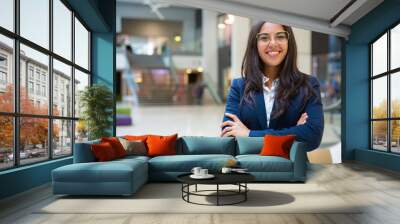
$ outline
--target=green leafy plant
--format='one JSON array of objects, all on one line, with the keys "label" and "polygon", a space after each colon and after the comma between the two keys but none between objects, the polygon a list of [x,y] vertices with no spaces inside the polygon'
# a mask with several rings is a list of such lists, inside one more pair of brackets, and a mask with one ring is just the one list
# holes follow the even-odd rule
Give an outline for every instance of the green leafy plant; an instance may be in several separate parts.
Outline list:
[{"label": "green leafy plant", "polygon": [[108,130],[112,127],[113,103],[113,97],[112,93],[109,88],[102,84],[96,84],[85,88],[80,94],[79,105],[82,109],[82,113],[81,117],[87,127],[88,131],[88,136],[90,140],[99,138],[107,136],[111,136]]}]

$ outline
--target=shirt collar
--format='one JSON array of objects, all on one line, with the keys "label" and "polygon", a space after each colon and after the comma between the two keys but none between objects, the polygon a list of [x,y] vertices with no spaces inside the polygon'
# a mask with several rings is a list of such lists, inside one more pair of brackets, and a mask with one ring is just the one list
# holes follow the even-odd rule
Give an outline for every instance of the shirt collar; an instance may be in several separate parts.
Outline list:
[{"label": "shirt collar", "polygon": [[[273,79],[272,88],[276,87],[279,82],[279,78],[276,78],[274,81]],[[266,87],[265,84],[268,80],[269,82],[269,77],[263,76],[263,87]]]}]

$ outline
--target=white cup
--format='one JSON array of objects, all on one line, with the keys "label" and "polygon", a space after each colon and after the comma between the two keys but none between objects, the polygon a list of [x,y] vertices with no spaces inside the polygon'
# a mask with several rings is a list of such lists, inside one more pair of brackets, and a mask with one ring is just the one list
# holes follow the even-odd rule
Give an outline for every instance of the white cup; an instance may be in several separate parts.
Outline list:
[{"label": "white cup", "polygon": [[200,172],[200,176],[207,176],[208,174],[208,169],[201,169]]},{"label": "white cup", "polygon": [[222,167],[222,168],[221,172],[224,173],[229,173],[233,170],[231,168],[227,167]]},{"label": "white cup", "polygon": [[202,167],[194,167],[195,168],[192,168],[191,172],[195,175],[197,175],[198,176],[202,174],[200,173],[202,169]]}]

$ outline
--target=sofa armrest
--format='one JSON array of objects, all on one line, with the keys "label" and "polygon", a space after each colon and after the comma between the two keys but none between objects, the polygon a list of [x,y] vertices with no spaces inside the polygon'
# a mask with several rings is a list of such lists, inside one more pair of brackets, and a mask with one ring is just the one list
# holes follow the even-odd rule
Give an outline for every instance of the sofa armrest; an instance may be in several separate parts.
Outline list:
[{"label": "sofa armrest", "polygon": [[291,148],[290,153],[290,159],[293,163],[293,177],[294,181],[305,181],[306,179],[307,160],[306,151],[306,146],[303,142],[294,141]]},{"label": "sofa armrest", "polygon": [[99,140],[94,140],[96,141],[91,141],[79,143],[75,143],[74,146],[73,159],[73,163],[78,163],[95,162],[96,160],[91,150],[91,146],[92,144],[96,144],[100,142]]}]

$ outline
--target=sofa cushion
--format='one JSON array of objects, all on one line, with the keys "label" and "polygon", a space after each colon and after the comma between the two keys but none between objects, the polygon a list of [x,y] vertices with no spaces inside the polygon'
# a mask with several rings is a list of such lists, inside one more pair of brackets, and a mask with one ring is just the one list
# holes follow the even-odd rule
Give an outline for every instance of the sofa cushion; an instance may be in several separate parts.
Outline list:
[{"label": "sofa cushion", "polygon": [[193,136],[186,136],[179,138],[177,146],[178,154],[192,155],[207,154],[218,154],[235,155],[235,141],[233,137],[215,137]]},{"label": "sofa cushion", "polygon": [[119,138],[119,139],[125,150],[127,155],[138,155],[143,156],[147,155],[147,151],[146,144],[144,141],[138,140],[127,140],[123,138]]},{"label": "sofa cushion", "polygon": [[146,141],[148,150],[148,156],[154,157],[155,156],[171,155],[175,155],[176,153],[176,148],[177,134],[173,134],[175,135],[166,136],[154,135],[150,135],[148,136]]},{"label": "sofa cushion", "polygon": [[290,158],[289,156],[291,147],[295,139],[295,135],[276,136],[272,135],[265,135],[264,138],[264,142],[263,147],[260,153],[260,155],[265,156],[279,156],[287,159],[291,159]]},{"label": "sofa cushion", "polygon": [[91,145],[94,144],[98,144],[102,141],[98,140],[95,140],[91,141],[75,143],[74,147],[73,160],[74,163],[81,163],[90,162],[94,162],[97,160],[96,159],[92,151],[91,150]]},{"label": "sofa cushion", "polygon": [[148,135],[142,135],[138,136],[132,135],[125,135],[123,138],[127,140],[140,140],[145,142],[147,139]]},{"label": "sofa cushion", "polygon": [[292,172],[293,170],[293,163],[289,160],[281,157],[273,156],[248,155],[239,155],[235,157],[238,161],[241,168],[247,168],[249,172]]},{"label": "sofa cushion", "polygon": [[149,160],[149,170],[154,172],[155,171],[160,171],[167,172],[171,171],[180,172],[191,172],[192,167],[202,167],[208,169],[213,172],[219,171],[227,162],[227,161],[231,159],[236,159],[230,155],[222,155],[210,154],[208,155],[183,155],[167,156],[163,156],[155,157]]},{"label": "sofa cushion", "polygon": [[101,162],[113,160],[118,158],[118,157],[115,152],[115,151],[110,143],[106,142],[104,142],[97,144],[93,144],[91,145],[91,149],[96,159],[96,161],[100,161]]},{"label": "sofa cushion", "polygon": [[264,138],[262,137],[238,137],[236,138],[237,144],[236,151],[236,155],[253,154],[258,154],[260,153],[263,146],[264,140]]},{"label": "sofa cushion", "polygon": [[123,146],[117,137],[104,137],[102,138],[101,139],[102,143],[104,142],[108,142],[112,147],[114,151],[117,158],[121,158],[126,156],[126,152]]},{"label": "sofa cushion", "polygon": [[[130,156],[126,156],[126,157],[115,160],[112,162],[125,162],[129,163],[136,160],[146,162],[151,158],[146,156],[130,155]],[[135,163],[134,161],[133,163]]]}]

